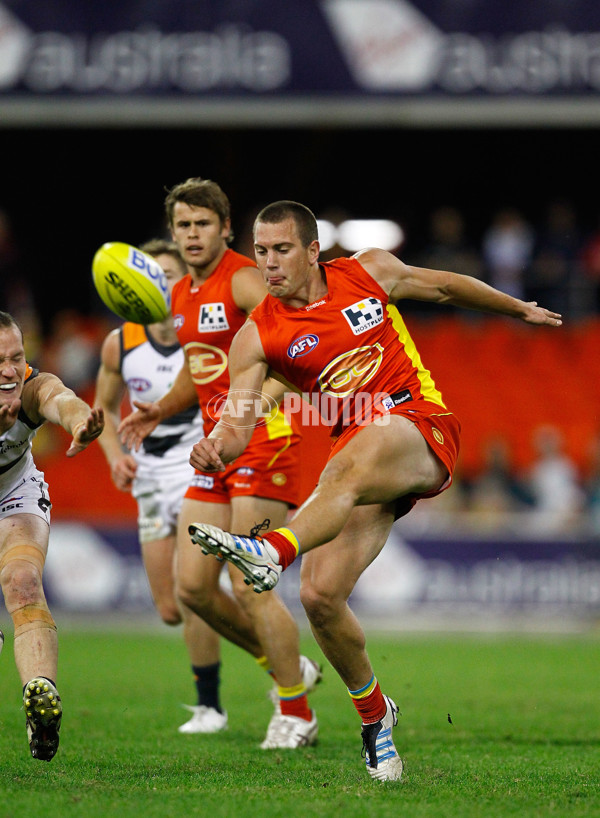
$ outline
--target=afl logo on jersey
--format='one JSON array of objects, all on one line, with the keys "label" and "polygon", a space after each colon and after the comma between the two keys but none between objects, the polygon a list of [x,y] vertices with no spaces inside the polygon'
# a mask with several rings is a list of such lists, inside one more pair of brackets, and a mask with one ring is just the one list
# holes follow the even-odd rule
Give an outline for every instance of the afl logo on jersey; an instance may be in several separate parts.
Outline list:
[{"label": "afl logo on jersey", "polygon": [[182,328],[185,322],[184,316],[182,314],[178,314],[173,317],[174,327],[176,331]]},{"label": "afl logo on jersey", "polygon": [[305,355],[312,351],[317,346],[319,342],[318,336],[311,334],[307,334],[295,339],[288,348],[287,355],[292,359]]},{"label": "afl logo on jersey", "polygon": [[132,378],[127,381],[127,387],[131,390],[138,392],[143,392],[149,390],[151,387],[151,382],[146,379],[142,378]]}]

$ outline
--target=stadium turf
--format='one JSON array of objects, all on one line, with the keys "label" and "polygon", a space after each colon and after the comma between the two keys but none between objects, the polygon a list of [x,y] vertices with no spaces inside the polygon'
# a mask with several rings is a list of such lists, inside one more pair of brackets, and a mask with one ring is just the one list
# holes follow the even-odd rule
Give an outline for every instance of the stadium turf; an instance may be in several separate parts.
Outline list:
[{"label": "stadium turf", "polygon": [[[60,751],[50,764],[31,760],[27,746],[19,685],[12,660],[12,637],[7,634],[0,666],[0,818],[40,815],[101,817],[194,816],[250,818],[333,816],[369,818],[396,816],[452,818],[526,816],[600,816],[600,640],[597,635],[555,637],[370,635],[368,647],[384,691],[397,700],[402,716],[393,736],[406,765],[404,781],[384,784],[371,781],[364,770],[357,717],[338,676],[326,665],[324,681],[311,698],[321,724],[319,745],[298,751],[263,751],[259,749],[272,709],[266,697],[268,679],[243,653],[227,644],[223,646],[223,700],[229,712],[230,729],[215,736],[182,736],[176,728],[187,717],[179,703],[193,703],[192,684],[180,635],[169,631],[79,631],[66,628],[61,631],[61,668],[58,683],[64,706]],[[304,636],[302,648],[308,656],[322,658],[310,635]]]}]

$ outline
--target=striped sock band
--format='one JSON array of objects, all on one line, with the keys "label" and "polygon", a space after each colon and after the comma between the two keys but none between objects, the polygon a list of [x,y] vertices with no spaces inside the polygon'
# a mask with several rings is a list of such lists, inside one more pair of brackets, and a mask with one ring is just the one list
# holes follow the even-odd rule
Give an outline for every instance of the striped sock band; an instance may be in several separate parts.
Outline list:
[{"label": "striped sock band", "polygon": [[286,687],[278,686],[278,695],[281,700],[290,701],[305,695],[306,691],[305,684],[303,682],[291,687]]},{"label": "striped sock band", "polygon": [[382,719],[386,712],[386,703],[377,680],[374,674],[365,686],[356,690],[347,689],[357,711],[361,717],[363,724],[367,724],[374,723]]},{"label": "striped sock band", "polygon": [[299,553],[300,549],[300,545],[298,539],[292,529],[286,527],[282,527],[266,534],[264,538],[274,547],[278,554],[280,565],[285,569],[295,560]]},{"label": "striped sock band", "polygon": [[275,530],[276,532],[280,534],[284,537],[291,543],[295,551],[297,557],[300,549],[300,545],[298,539],[293,530],[287,527],[283,527]]},{"label": "striped sock band", "polygon": [[375,688],[377,684],[377,680],[373,673],[370,681],[364,686],[356,690],[350,690],[348,687],[348,692],[350,696],[353,700],[358,700],[363,699],[367,697],[372,693]]}]

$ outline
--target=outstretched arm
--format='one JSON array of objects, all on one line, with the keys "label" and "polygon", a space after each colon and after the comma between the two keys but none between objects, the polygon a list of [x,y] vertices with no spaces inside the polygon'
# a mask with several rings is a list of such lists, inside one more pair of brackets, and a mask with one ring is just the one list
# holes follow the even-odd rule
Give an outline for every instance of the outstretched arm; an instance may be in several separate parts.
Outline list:
[{"label": "outstretched arm", "polygon": [[369,249],[356,254],[357,259],[389,295],[391,301],[395,302],[404,299],[428,301],[514,317],[531,324],[557,327],[562,325],[561,315],[541,307],[535,302],[525,302],[502,292],[473,277],[446,271],[441,271],[407,265],[391,254],[383,250]]},{"label": "outstretched arm", "polygon": [[231,462],[243,452],[252,436],[258,417],[262,412],[263,407],[261,394],[268,368],[256,326],[250,319],[240,329],[234,338],[229,353],[230,386],[227,399],[218,423],[208,437],[202,439],[194,445],[190,458],[191,465],[198,470],[207,472],[224,471],[226,463]]},{"label": "outstretched arm", "polygon": [[74,437],[66,453],[68,457],[72,457],[84,449],[101,434],[104,427],[104,414],[101,408],[91,408],[82,400],[57,377],[49,373],[42,373],[30,383],[32,388],[24,397],[24,407],[33,419],[46,419],[61,426]]},{"label": "outstretched arm", "polygon": [[121,416],[121,405],[125,394],[126,388],[120,369],[119,330],[114,330],[106,338],[101,349],[101,362],[97,376],[96,385],[95,406],[103,408],[105,419],[105,427],[99,442],[110,468],[112,480],[117,488],[122,491],[130,491],[137,469],[136,461],[129,452],[123,450],[117,431]]},{"label": "outstretched arm", "polygon": [[142,442],[156,427],[160,422],[198,403],[198,399],[187,361],[187,359],[169,391],[157,401],[152,403],[139,401],[133,401],[134,411],[122,420],[117,430],[124,445],[128,448],[138,450]]}]

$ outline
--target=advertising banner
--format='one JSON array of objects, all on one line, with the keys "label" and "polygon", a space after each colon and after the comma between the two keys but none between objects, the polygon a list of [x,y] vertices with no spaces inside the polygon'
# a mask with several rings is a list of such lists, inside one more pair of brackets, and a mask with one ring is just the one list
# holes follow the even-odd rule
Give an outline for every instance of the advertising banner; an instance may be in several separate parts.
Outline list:
[{"label": "advertising banner", "polygon": [[[600,5],[584,0],[556,4],[538,0],[517,4],[500,4],[491,0],[458,3],[453,0],[256,0],[216,3],[205,0],[155,0],[151,3],[129,0],[76,4],[62,0],[43,5],[35,0],[3,0],[0,4],[0,104],[8,114],[27,110],[16,103],[107,101],[118,105],[94,109],[106,116],[144,117],[144,107],[124,107],[131,99],[153,105],[180,105],[167,111],[171,117],[201,116],[209,120],[223,115],[233,121],[248,112],[248,103],[264,103],[273,123],[320,113],[314,106],[334,100],[345,105],[355,120],[413,110],[397,104],[428,101],[443,105],[444,116],[459,117],[469,110],[458,104],[478,101],[493,104],[509,100],[515,112],[518,101],[556,103],[578,101],[580,113],[593,117],[600,84]],[[198,111],[198,101],[210,105]]]},{"label": "advertising banner", "polygon": [[[499,621],[517,617],[522,621],[542,622],[541,628],[586,627],[596,623],[600,609],[600,555],[597,542],[549,536],[531,539],[464,537],[457,539],[429,536],[404,536],[396,525],[383,551],[359,579],[350,601],[354,611],[388,629],[407,627],[426,628],[429,621],[444,622],[451,628],[457,620],[474,629],[492,627]],[[153,607],[134,528],[99,529],[77,522],[53,523],[44,581],[51,607],[75,613],[153,613]],[[303,617],[299,594],[299,560],[284,573],[277,590],[295,615]],[[221,581],[228,583],[226,570]]]}]

